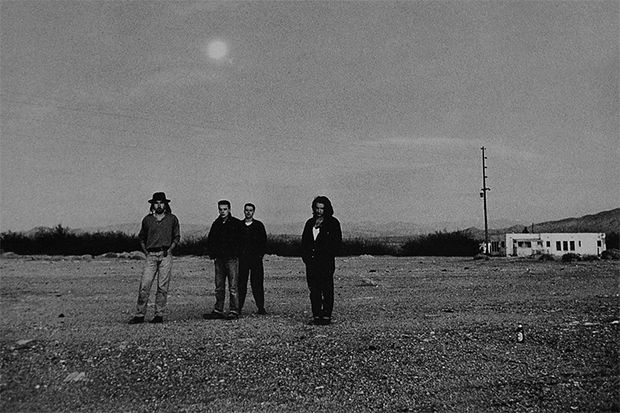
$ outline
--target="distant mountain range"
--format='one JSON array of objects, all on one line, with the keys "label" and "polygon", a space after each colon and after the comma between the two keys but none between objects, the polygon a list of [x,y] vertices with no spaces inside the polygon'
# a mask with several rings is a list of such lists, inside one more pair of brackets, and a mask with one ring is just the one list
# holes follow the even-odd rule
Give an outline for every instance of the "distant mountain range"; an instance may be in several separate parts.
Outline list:
[{"label": "distant mountain range", "polygon": [[[439,230],[452,231],[460,230],[465,227],[454,223],[437,223],[433,225],[423,225],[412,223],[391,222],[387,223],[361,222],[354,223],[342,222],[344,236],[349,238],[404,237],[409,237],[422,234],[432,233]],[[291,223],[282,223],[274,224],[265,222],[266,230],[273,235],[287,235],[300,236],[305,222]],[[75,232],[121,232],[129,234],[137,234],[141,228],[139,223],[121,224],[102,227],[95,227],[72,230]],[[208,225],[190,224],[181,223],[181,233],[183,238],[193,238],[207,236],[209,229]],[[508,221],[494,221],[493,224],[497,226]]]},{"label": "distant mountain range", "polygon": [[[602,232],[607,233],[620,231],[620,208],[591,215],[587,215],[577,218],[568,218],[555,221],[550,221],[526,226],[508,221],[492,221],[488,225],[496,229],[489,229],[489,235],[523,232],[525,227],[530,232]],[[343,222],[342,224],[345,237],[352,238],[356,237],[371,238],[411,237],[422,234],[433,233],[437,231],[449,231],[464,230],[477,239],[484,240],[484,229],[473,227],[464,229],[455,223],[439,223],[432,225],[423,225],[394,222],[381,224],[370,222],[349,223]],[[99,227],[94,227],[70,230],[75,233],[110,232],[120,232],[128,234],[137,234],[140,229],[140,223],[130,223]],[[265,224],[269,233],[276,235],[301,235],[304,222],[297,223]],[[207,235],[209,228],[205,225],[181,223],[181,233],[183,238],[193,238]],[[50,228],[42,227],[36,227],[25,234],[33,234],[42,230],[50,230]]]},{"label": "distant mountain range", "polygon": [[[569,233],[590,232],[601,233],[620,232],[620,207],[612,210],[606,211],[591,215],[587,215],[577,218],[568,218],[556,221],[550,221],[527,226],[517,225],[501,229],[489,229],[489,235],[502,235],[508,233],[523,233],[526,229],[530,233]],[[472,227],[465,230],[476,239],[484,240],[485,235],[484,230]]]}]

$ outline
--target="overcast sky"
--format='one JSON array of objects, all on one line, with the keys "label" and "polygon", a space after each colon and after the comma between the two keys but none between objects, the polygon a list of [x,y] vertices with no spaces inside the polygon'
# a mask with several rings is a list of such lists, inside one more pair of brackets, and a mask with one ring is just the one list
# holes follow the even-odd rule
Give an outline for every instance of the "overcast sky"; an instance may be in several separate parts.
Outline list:
[{"label": "overcast sky", "polygon": [[462,222],[483,228],[481,146],[487,149],[489,218],[531,223],[590,214],[619,207],[619,1],[433,1],[301,2],[271,1],[240,2],[142,1],[18,1],[1,1],[0,86],[1,131],[0,198],[2,231],[59,225],[75,228],[137,222],[147,213],[152,192],[165,190],[174,212],[183,223],[207,224],[217,217],[217,200],[230,199],[234,215],[241,217],[244,202],[257,204],[256,217],[266,222],[298,222],[309,218],[312,197],[326,194],[334,204],[335,216],[344,222]]}]

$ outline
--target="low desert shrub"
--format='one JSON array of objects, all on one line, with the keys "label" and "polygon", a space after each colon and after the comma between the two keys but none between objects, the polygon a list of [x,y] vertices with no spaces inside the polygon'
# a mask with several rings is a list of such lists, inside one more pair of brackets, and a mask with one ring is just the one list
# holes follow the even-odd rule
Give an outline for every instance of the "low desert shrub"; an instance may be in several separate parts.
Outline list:
[{"label": "low desert shrub", "polygon": [[399,254],[399,246],[395,245],[384,239],[355,237],[357,238],[345,239],[343,242],[339,255],[344,256],[359,256],[363,255],[384,256],[394,256]]},{"label": "low desert shrub", "polygon": [[267,254],[282,256],[287,256],[296,257],[301,256],[301,236],[285,235],[273,235],[269,234],[267,241]]},{"label": "low desert shrub", "polygon": [[182,238],[179,244],[174,251],[174,255],[181,256],[189,256],[187,255],[201,256],[206,255],[206,236],[200,237]]},{"label": "low desert shrub", "polygon": [[573,253],[567,253],[562,256],[562,262],[566,262],[581,261],[581,257],[579,254]]},{"label": "low desert shrub", "polygon": [[[267,248],[266,253],[271,255],[286,256],[299,256],[301,249],[301,242],[300,237],[288,235],[273,235],[269,234],[267,241]],[[207,236],[203,236],[201,237],[191,237],[193,238],[182,239],[179,245],[175,250],[175,255],[184,256],[188,255],[203,256],[208,255],[207,244]]]},{"label": "low desert shrub", "polygon": [[620,248],[620,236],[618,232],[617,232],[611,231],[613,232],[606,233],[606,238],[605,242],[606,244],[606,248],[609,250],[614,250],[612,249],[619,250]]},{"label": "low desert shrub", "polygon": [[403,256],[467,256],[472,257],[479,253],[479,241],[475,240],[472,236],[462,231],[448,232],[443,231],[420,236],[405,243],[400,251]]},{"label": "low desert shrub", "polygon": [[541,261],[555,261],[555,257],[551,254],[541,254],[538,259]]},{"label": "low desert shrub", "polygon": [[604,251],[603,251],[601,255],[601,259],[608,260],[620,260],[620,250],[618,249],[608,249]]},{"label": "low desert shrub", "polygon": [[[98,256],[108,253],[117,253],[137,251],[141,250],[138,236],[120,232],[79,233],[59,225],[51,229],[46,228],[31,234],[9,232],[0,234],[0,245],[3,251],[10,252],[20,255],[87,255]],[[479,251],[479,242],[462,231],[455,232],[438,232],[403,241],[387,238],[364,238],[360,237],[344,239],[338,256],[358,256],[362,255],[385,256],[475,256]],[[268,235],[266,254],[282,256],[301,256],[301,237],[293,235]],[[203,256],[207,254],[206,245],[206,236],[183,239],[173,253],[178,256],[194,255]]]},{"label": "low desert shrub", "polygon": [[31,235],[9,232],[0,234],[0,241],[4,250],[13,252],[20,255],[100,255],[110,252],[120,252],[140,250],[139,241],[137,235],[130,235],[120,232],[76,233],[59,225],[51,229],[42,229]]}]

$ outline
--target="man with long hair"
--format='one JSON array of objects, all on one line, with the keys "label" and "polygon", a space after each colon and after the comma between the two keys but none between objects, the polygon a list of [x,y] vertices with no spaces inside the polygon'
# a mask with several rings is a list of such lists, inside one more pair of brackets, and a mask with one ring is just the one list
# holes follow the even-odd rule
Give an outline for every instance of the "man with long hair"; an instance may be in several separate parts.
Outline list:
[{"label": "man with long hair", "polygon": [[136,312],[129,324],[139,324],[144,322],[151,286],[157,275],[157,290],[155,300],[155,314],[152,323],[162,323],[167,303],[167,299],[173,259],[172,252],[180,240],[180,225],[177,217],[173,214],[169,205],[170,201],[162,191],[153,194],[152,199],[148,201],[151,205],[149,214],[142,221],[139,237],[141,247],[146,256],[146,260],[143,269],[138,295]]},{"label": "man with long hair", "polygon": [[316,325],[326,325],[331,323],[334,300],[334,282],[333,277],[335,270],[335,257],[339,251],[342,241],[342,233],[340,223],[333,215],[334,211],[330,200],[324,196],[317,196],[312,203],[313,216],[306,223],[303,230],[301,243],[302,253],[302,259],[306,267],[306,276],[309,289],[313,318],[312,323]]}]

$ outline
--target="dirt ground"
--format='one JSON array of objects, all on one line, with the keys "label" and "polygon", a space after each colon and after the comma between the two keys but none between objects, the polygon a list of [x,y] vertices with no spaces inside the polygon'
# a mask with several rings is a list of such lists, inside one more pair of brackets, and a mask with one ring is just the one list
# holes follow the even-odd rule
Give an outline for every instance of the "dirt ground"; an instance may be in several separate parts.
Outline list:
[{"label": "dirt ground", "polygon": [[[201,257],[182,257],[175,260],[167,315],[163,324],[129,325],[135,306],[142,261],[112,258],[3,257],[0,261],[1,334],[0,412],[319,412],[485,412],[508,411],[590,412],[620,411],[619,344],[619,267],[617,261],[564,263],[502,258],[476,261],[469,258],[403,257],[354,257],[337,259],[335,319],[331,326],[311,326],[308,294],[301,259],[270,256],[265,259],[267,316],[257,316],[250,291],[242,317],[236,321],[204,320],[200,317],[214,305],[213,262]],[[525,342],[517,342],[516,325],[524,325]]]}]

